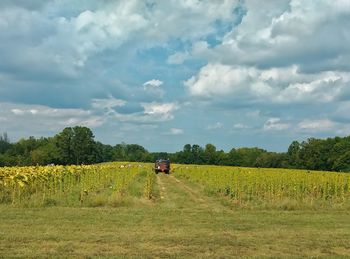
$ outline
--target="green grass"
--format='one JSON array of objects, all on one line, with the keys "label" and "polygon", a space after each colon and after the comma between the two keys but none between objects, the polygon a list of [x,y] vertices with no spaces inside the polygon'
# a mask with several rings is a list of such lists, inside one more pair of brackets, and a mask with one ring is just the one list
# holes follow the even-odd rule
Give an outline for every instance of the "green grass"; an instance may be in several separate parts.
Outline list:
[{"label": "green grass", "polygon": [[228,206],[227,201],[223,202],[222,197],[205,195],[202,189],[181,179],[161,174],[157,176],[156,198],[149,201],[142,196],[146,176],[141,174],[129,188],[129,195],[120,196],[115,204],[103,201],[99,206],[73,207],[52,206],[31,208],[17,208],[6,205],[0,205],[0,256],[5,258],[14,257],[37,258],[46,257],[135,257],[156,258],[173,257],[186,258],[269,257],[299,257],[350,258],[350,211],[332,209],[324,210],[314,210],[300,209],[294,210],[272,209],[247,209]]}]

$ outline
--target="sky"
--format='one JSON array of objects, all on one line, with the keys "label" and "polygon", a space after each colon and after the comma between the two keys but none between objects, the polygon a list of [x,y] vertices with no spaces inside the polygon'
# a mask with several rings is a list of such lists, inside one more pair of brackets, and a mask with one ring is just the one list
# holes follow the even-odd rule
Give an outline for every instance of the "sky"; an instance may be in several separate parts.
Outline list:
[{"label": "sky", "polygon": [[210,143],[225,151],[240,147],[259,147],[272,151],[285,151],[293,140],[303,141],[311,137],[321,138],[350,135],[350,0],[344,0],[184,0],[88,0],[82,1],[60,0],[0,0],[0,132],[7,132],[12,141],[31,136],[52,136],[69,126],[87,126],[94,132],[96,139],[106,144],[137,143],[152,151],[179,151],[186,143],[203,145]]}]

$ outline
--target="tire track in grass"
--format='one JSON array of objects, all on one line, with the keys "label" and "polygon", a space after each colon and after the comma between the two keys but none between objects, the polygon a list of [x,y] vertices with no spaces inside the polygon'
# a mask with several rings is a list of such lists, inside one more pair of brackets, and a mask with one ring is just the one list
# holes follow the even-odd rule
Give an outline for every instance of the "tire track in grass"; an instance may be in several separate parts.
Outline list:
[{"label": "tire track in grass", "polygon": [[193,191],[193,189],[189,187],[181,181],[173,176],[171,176],[176,182],[182,186],[182,188],[186,190],[195,201],[202,203],[207,203],[203,198],[199,197],[199,194],[198,193]]},{"label": "tire track in grass", "polygon": [[173,176],[169,176],[169,179],[176,182],[176,184],[178,187],[179,188],[187,193],[192,201],[196,204],[200,206],[202,208],[209,209],[210,207],[206,201],[197,194],[196,194],[187,186],[182,182]]},{"label": "tire track in grass", "polygon": [[199,205],[199,207],[208,210],[212,210],[216,212],[232,212],[232,211],[220,203],[220,201],[214,199],[206,196],[201,191],[196,188],[192,188],[182,181],[176,178],[172,175],[171,174],[168,178],[173,182],[177,185],[176,186],[188,194],[188,195],[195,204]]},{"label": "tire track in grass", "polygon": [[160,195],[160,199],[163,200],[166,198],[166,189],[162,180],[159,174],[157,174],[157,181],[159,188]]}]

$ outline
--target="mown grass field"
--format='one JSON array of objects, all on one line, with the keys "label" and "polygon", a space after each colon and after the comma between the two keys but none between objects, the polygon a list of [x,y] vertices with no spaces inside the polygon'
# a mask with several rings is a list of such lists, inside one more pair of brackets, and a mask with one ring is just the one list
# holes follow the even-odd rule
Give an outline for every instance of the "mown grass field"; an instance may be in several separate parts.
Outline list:
[{"label": "mown grass field", "polygon": [[[129,173],[135,172],[133,177],[110,178],[119,183],[106,184],[88,180],[82,177],[83,184],[77,182],[63,193],[45,190],[33,191],[30,197],[35,200],[29,205],[27,196],[21,196],[22,202],[13,202],[9,199],[0,205],[0,258],[19,257],[31,258],[50,257],[133,257],[156,258],[173,257],[184,258],[275,257],[305,257],[350,258],[350,215],[347,192],[339,199],[323,198],[317,203],[309,203],[308,199],[298,205],[295,200],[275,199],[270,204],[246,200],[245,196],[238,202],[234,195],[215,191],[207,185],[184,175],[196,171],[185,167],[174,168],[175,173],[170,175],[158,174],[157,176],[151,172],[151,167],[147,166],[122,169]],[[208,172],[217,170],[220,168],[211,168]],[[96,186],[96,190],[86,188]]]}]

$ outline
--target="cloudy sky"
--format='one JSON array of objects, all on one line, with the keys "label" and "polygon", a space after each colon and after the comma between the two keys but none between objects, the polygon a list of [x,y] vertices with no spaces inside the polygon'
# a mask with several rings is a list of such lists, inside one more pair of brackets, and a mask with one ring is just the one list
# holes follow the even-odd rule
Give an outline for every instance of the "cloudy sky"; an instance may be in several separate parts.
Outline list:
[{"label": "cloudy sky", "polygon": [[7,132],[13,141],[30,136],[51,136],[68,126],[82,125],[92,128],[97,140],[110,144],[125,142],[141,144],[150,151],[178,151],[187,143],[204,145],[209,142],[226,151],[234,147],[257,146],[274,151],[285,151],[292,140],[304,140],[310,137],[328,137],[350,135],[350,0],[244,0],[88,0],[82,1],[60,0],[0,0],[0,132]]}]

